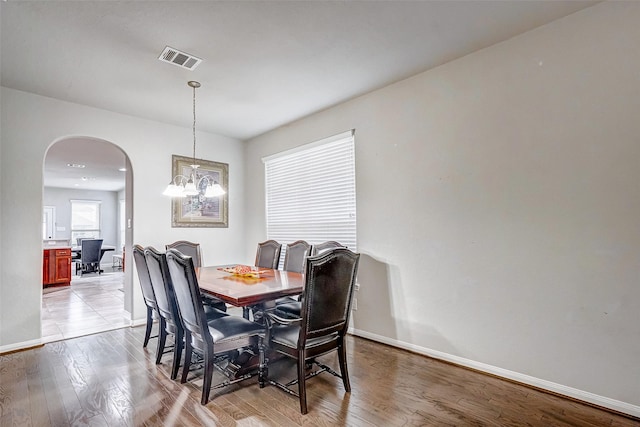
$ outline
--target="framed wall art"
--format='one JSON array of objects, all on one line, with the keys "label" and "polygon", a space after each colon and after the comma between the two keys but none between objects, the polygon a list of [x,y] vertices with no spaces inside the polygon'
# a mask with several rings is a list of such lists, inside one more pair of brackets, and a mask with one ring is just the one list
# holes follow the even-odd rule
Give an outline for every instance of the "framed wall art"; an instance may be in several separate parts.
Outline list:
[{"label": "framed wall art", "polygon": [[[172,174],[173,178],[179,177],[186,182],[191,176],[199,194],[191,196],[177,197],[172,200],[172,227],[217,227],[224,228],[228,227],[228,164],[200,159],[194,159],[198,167],[193,169],[194,160],[192,157],[172,155]],[[217,183],[227,192],[223,195],[214,197],[205,197],[207,185]]]}]

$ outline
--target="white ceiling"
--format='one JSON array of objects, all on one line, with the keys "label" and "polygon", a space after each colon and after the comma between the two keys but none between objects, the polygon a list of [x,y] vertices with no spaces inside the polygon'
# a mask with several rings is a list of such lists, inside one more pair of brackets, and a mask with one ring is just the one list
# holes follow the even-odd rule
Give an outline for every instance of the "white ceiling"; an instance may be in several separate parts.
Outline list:
[{"label": "white ceiling", "polygon": [[[185,82],[195,79],[203,84],[197,93],[198,129],[241,139],[248,139],[287,123],[507,39],[596,3],[592,1],[180,1],[68,1],[0,1],[1,25],[1,82],[2,86],[139,117],[190,127],[192,119],[192,92]],[[205,60],[194,72],[157,61],[165,45],[188,52]]]},{"label": "white ceiling", "polygon": [[[46,155],[44,169],[44,186],[88,190],[118,191],[123,189],[125,185],[125,172],[118,169],[127,167],[124,153],[112,144],[101,140],[82,138],[70,138],[58,142],[52,145]],[[81,165],[85,167],[76,167]]]}]

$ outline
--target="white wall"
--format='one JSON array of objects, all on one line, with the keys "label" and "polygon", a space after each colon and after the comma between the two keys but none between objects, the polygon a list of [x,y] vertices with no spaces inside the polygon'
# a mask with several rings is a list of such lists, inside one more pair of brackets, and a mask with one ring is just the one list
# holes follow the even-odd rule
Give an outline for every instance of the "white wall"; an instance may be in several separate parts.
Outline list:
[{"label": "white wall", "polygon": [[[116,252],[120,252],[125,244],[125,239],[121,237],[121,233],[124,231],[126,232],[126,195],[125,190],[122,190],[117,193],[117,207],[116,224],[117,242],[116,247],[118,248]],[[120,217],[121,213],[120,204],[121,201],[125,203],[124,213],[122,213],[125,217],[124,230],[121,226],[120,221]]]},{"label": "white wall", "polygon": [[534,384],[640,416],[640,261],[640,48],[640,2],[607,2],[458,60],[309,117],[249,141],[246,160],[247,255],[255,251],[253,243],[265,237],[263,157],[355,127],[359,250],[363,253],[359,277],[361,288],[353,321],[356,333]]},{"label": "white wall", "polygon": [[[5,349],[40,342],[41,271],[42,253],[41,219],[43,203],[43,163],[46,151],[51,144],[60,139],[71,136],[84,136],[106,140],[118,146],[129,156],[133,178],[133,243],[163,248],[166,243],[181,239],[201,242],[206,263],[226,263],[235,261],[244,255],[244,248],[240,246],[244,238],[242,223],[244,218],[243,192],[244,188],[243,143],[233,139],[205,133],[198,133],[197,157],[229,163],[229,229],[198,229],[171,228],[171,201],[160,194],[171,178],[171,154],[191,155],[191,128],[172,126],[60,101],[2,87],[1,92],[1,164],[0,175],[2,204],[0,213],[2,238],[0,245],[1,253],[14,253],[16,247],[20,247],[20,257],[0,258],[0,348]],[[137,280],[134,275],[132,308],[134,319],[144,319],[144,308]]]}]

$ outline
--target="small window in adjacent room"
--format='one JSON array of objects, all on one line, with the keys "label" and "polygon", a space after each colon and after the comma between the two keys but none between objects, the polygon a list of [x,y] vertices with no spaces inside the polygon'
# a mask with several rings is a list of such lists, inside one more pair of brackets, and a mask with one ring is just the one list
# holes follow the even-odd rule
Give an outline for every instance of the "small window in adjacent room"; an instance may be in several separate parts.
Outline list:
[{"label": "small window in adjacent room", "polygon": [[100,210],[101,202],[99,201],[81,200],[71,200],[71,234],[72,244],[76,244],[78,238],[100,238]]},{"label": "small window in adjacent room", "polygon": [[349,131],[344,133],[264,158],[265,168],[267,238],[275,240],[283,244],[281,263],[284,258],[285,244],[304,239],[311,245],[331,240],[336,241],[356,251],[356,200],[354,131]]}]

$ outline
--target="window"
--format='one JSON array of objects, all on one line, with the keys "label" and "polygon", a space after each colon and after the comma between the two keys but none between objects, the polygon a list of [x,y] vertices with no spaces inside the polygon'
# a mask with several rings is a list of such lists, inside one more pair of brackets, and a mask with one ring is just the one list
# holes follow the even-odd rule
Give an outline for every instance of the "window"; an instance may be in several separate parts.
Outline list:
[{"label": "window", "polygon": [[[355,179],[355,155],[353,130],[345,133],[264,158],[265,167],[267,239],[272,239],[284,244],[299,240],[305,240],[312,245],[329,240],[338,241],[352,250],[356,250],[356,202]],[[284,245],[280,260],[284,258]]]},{"label": "window", "polygon": [[75,200],[71,200],[71,238],[73,243],[77,242],[77,238],[100,238],[100,211],[101,201]]}]

